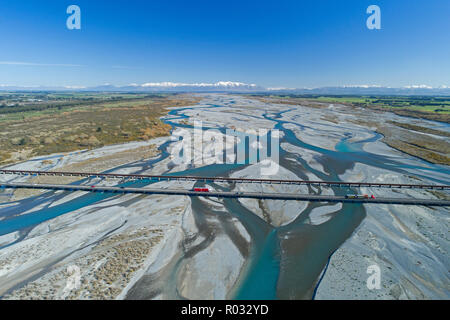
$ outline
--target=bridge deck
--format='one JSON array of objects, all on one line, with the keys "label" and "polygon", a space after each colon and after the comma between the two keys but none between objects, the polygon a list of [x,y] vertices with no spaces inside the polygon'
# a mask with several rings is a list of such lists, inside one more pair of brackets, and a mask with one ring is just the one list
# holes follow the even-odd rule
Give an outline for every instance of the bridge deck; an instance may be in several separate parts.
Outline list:
[{"label": "bridge deck", "polygon": [[219,177],[180,176],[154,175],[119,174],[111,173],[97,173],[42,171],[12,170],[0,170],[0,174],[29,175],[64,176],[95,177],[106,178],[129,179],[137,179],[139,180],[146,179],[158,181],[192,181],[215,182],[242,183],[254,183],[277,184],[307,185],[333,187],[362,187],[385,188],[400,188],[421,189],[450,190],[450,185],[431,185],[409,184],[381,183],[358,182],[326,181],[294,180],[264,179],[237,178]]},{"label": "bridge deck", "polygon": [[261,199],[284,200],[312,201],[319,202],[333,202],[356,203],[365,203],[415,205],[438,206],[450,206],[450,201],[446,200],[424,199],[398,198],[355,199],[348,199],[342,196],[319,195],[299,194],[293,194],[242,192],[219,192],[215,191],[209,192],[201,192],[188,190],[174,189],[129,188],[96,186],[96,187],[72,185],[44,184],[13,183],[0,183],[0,188],[15,188],[38,189],[60,190],[69,191],[79,191],[98,192],[119,193],[152,194],[175,195],[198,196],[225,198],[246,198]]}]

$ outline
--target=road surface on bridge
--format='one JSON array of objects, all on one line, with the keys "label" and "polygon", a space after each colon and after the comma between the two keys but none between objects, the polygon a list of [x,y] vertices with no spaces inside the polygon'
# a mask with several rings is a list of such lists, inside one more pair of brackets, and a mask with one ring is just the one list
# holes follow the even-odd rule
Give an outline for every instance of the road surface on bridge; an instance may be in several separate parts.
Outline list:
[{"label": "road surface on bridge", "polygon": [[218,191],[203,192],[179,189],[162,189],[140,188],[118,187],[69,185],[47,184],[13,183],[0,183],[0,188],[5,189],[14,188],[59,190],[75,192],[76,191],[99,192],[131,194],[150,194],[198,196],[208,197],[227,198],[247,198],[260,199],[283,200],[311,201],[318,202],[333,202],[356,203],[416,205],[437,206],[450,206],[450,200],[421,199],[405,198],[389,198],[363,199],[359,198],[353,199],[343,196],[321,195],[298,194],[280,193],[237,192],[216,192]]}]

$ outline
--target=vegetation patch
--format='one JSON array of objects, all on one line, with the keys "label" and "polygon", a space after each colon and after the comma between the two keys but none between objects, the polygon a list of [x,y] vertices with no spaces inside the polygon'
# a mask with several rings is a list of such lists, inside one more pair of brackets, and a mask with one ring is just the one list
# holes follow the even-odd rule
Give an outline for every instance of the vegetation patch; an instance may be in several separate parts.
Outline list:
[{"label": "vegetation patch", "polygon": [[360,120],[355,120],[353,123],[369,127],[374,127],[376,131],[384,136],[383,142],[393,148],[408,154],[422,159],[432,163],[450,165],[450,143],[445,140],[423,135],[396,125],[398,123],[392,121],[382,124]]},{"label": "vegetation patch", "polygon": [[418,132],[436,135],[446,137],[450,137],[450,133],[448,132],[437,130],[430,128],[425,127],[406,123],[402,123],[394,121],[390,121],[388,122],[396,126],[410,130],[416,131]]},{"label": "vegetation patch", "polygon": [[[6,103],[7,107],[0,107],[0,128],[0,165],[26,159],[32,156],[69,152],[77,150],[98,148],[105,145],[150,139],[170,134],[171,126],[161,122],[160,117],[166,114],[168,107],[185,106],[198,102],[188,96],[172,94],[162,95],[129,95],[91,94],[86,96],[74,94],[58,95],[26,93],[14,97],[19,100],[12,106]],[[18,158],[12,155],[22,150],[27,150],[26,158],[23,153]],[[31,106],[25,102],[32,100]],[[61,108],[53,108],[56,104]]]}]

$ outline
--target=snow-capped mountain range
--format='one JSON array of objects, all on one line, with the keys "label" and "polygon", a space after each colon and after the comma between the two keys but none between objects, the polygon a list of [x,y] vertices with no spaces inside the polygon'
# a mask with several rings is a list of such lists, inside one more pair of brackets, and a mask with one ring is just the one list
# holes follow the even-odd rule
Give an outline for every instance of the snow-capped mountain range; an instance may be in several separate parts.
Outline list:
[{"label": "snow-capped mountain range", "polygon": [[265,88],[252,84],[248,84],[240,82],[224,81],[220,81],[215,83],[187,83],[165,82],[153,82],[138,84],[133,83],[125,86],[117,86],[108,84],[92,87],[75,86],[53,87],[36,86],[34,87],[24,87],[0,85],[0,90],[6,91],[7,90],[25,90],[29,91],[48,90],[88,91],[116,91],[147,92],[145,91],[154,92],[165,92],[169,91],[174,92],[203,92],[207,91],[226,92],[232,92],[263,91],[267,90]]},{"label": "snow-capped mountain range", "polygon": [[273,88],[267,88],[254,84],[249,84],[241,82],[225,81],[219,81],[214,83],[188,83],[166,82],[151,82],[140,84],[131,84],[123,86],[118,86],[107,84],[93,87],[77,86],[45,87],[47,86],[16,86],[0,85],[0,91],[96,91],[119,92],[256,92],[284,93],[301,94],[326,94],[349,95],[353,94],[358,95],[450,95],[450,86],[433,87],[426,85],[411,85],[397,88],[384,86],[372,85],[353,85],[333,86],[313,88],[285,88],[281,87]]}]

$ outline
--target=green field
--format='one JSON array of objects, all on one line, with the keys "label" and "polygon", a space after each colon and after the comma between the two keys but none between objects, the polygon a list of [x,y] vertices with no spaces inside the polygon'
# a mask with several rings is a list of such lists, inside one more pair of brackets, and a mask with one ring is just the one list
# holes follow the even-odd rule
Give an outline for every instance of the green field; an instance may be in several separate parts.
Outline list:
[{"label": "green field", "polygon": [[425,112],[450,114],[450,97],[410,97],[412,96],[404,97],[392,97],[354,96],[320,96],[312,99],[319,101],[328,102],[347,103],[362,107],[375,106],[385,108],[403,108]]}]

